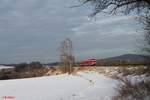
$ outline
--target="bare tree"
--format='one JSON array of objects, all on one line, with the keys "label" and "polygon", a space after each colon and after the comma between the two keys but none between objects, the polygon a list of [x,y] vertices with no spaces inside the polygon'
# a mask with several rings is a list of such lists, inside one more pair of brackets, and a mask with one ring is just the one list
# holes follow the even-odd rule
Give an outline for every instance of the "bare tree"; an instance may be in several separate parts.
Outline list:
[{"label": "bare tree", "polygon": [[143,23],[145,27],[144,28],[145,32],[144,37],[145,40],[144,43],[143,47],[144,45],[143,50],[143,51],[149,54],[150,54],[150,15],[146,16],[145,16],[143,20]]},{"label": "bare tree", "polygon": [[144,18],[143,20],[145,29],[144,40],[145,38],[143,45],[145,46],[142,48],[144,52],[145,50],[149,55],[150,53],[150,0],[78,0],[82,3],[79,5],[77,6],[79,6],[83,5],[87,3],[91,3],[93,5],[94,9],[93,14],[92,12],[91,17],[95,16],[97,13],[104,12],[111,14],[114,14],[119,11],[120,12],[125,13],[123,14],[128,14],[132,12],[137,12],[139,14],[144,14]]},{"label": "bare tree", "polygon": [[61,67],[63,67],[63,71],[65,72],[69,72],[69,74],[72,72],[74,63],[73,49],[72,42],[68,37],[66,40],[61,43],[60,49],[60,53]]},{"label": "bare tree", "polygon": [[78,0],[82,3],[81,4],[76,6],[80,6],[83,5],[87,3],[91,3],[92,4],[94,8],[94,12],[90,15],[92,16],[96,16],[95,15],[100,12],[106,12],[103,10],[109,9],[109,11],[108,12],[112,14],[112,13],[116,13],[116,11],[119,11],[125,13],[123,14],[128,14],[132,11],[138,11],[136,12],[141,13],[142,11],[146,12],[148,11],[149,13],[150,7],[150,0]]}]

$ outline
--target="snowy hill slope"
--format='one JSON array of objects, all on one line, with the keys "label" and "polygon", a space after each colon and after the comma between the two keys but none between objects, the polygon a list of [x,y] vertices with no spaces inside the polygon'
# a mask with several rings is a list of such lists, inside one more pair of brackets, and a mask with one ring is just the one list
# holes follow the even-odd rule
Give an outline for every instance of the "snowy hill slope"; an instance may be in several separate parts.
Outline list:
[{"label": "snowy hill slope", "polygon": [[116,89],[118,85],[120,82],[118,81],[105,76],[94,72],[92,74],[91,72],[89,73],[81,72],[77,74],[79,75],[66,75],[68,74],[54,76],[40,77],[36,78],[22,79],[0,81],[0,100],[2,99],[2,96],[13,96],[16,97],[12,100],[111,100],[111,97],[118,94]]}]

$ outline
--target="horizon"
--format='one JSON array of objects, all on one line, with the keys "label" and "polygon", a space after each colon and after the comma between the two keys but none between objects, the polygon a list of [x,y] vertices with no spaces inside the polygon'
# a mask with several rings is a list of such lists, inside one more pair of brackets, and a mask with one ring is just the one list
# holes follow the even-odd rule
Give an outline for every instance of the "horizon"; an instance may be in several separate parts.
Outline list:
[{"label": "horizon", "polygon": [[[136,56],[134,55],[139,56],[146,56],[150,57],[149,55],[139,54],[135,54],[131,53],[133,54],[123,54],[115,56],[106,57],[102,58],[86,58],[75,61],[75,62],[79,62],[84,60],[93,59],[100,60],[104,59],[108,59],[112,58],[117,57],[128,55],[132,55]],[[40,62],[42,64],[48,64],[55,63],[59,63],[61,61],[48,62],[44,63],[39,61],[30,61],[32,62],[22,61],[24,62],[12,63],[0,63],[0,65],[9,65],[16,64],[27,63],[28,64],[34,62]]]}]

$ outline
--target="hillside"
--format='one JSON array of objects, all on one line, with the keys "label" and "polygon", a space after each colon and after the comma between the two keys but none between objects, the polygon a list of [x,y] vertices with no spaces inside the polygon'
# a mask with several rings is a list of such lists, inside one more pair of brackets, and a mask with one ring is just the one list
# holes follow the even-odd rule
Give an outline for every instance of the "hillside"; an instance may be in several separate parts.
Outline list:
[{"label": "hillside", "polygon": [[126,55],[122,55],[114,57],[113,57],[102,59],[97,59],[97,65],[100,66],[104,65],[107,66],[112,65],[110,66],[114,65],[115,66],[122,65],[126,66],[127,65],[149,65],[150,63],[150,56],[141,55],[131,54],[124,54]]},{"label": "hillside", "polygon": [[114,57],[113,57],[102,59],[99,60],[125,60],[128,61],[126,60],[131,61],[143,61],[149,59],[150,59],[150,56],[141,55],[133,54],[125,54],[123,55],[118,56]]}]

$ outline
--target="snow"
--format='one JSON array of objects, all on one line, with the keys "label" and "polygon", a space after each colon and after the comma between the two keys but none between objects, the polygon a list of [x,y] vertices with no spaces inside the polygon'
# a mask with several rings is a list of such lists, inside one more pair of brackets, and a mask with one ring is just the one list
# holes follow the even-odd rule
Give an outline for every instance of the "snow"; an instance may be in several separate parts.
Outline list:
[{"label": "snow", "polygon": [[127,75],[127,76],[122,78],[123,80],[127,80],[131,82],[131,84],[136,84],[142,82],[150,81],[150,76],[148,76],[144,74],[142,75]]},{"label": "snow", "polygon": [[0,100],[2,99],[2,96],[13,96],[16,97],[12,100],[111,100],[111,97],[117,95],[117,87],[120,82],[117,80],[112,79],[106,76],[99,74],[95,72],[87,72],[89,73],[84,72],[80,72],[76,74],[78,75],[69,75],[65,74],[61,75],[49,76],[35,78],[21,79],[0,81]]},{"label": "snow", "polygon": [[0,70],[3,69],[14,68],[14,66],[6,66],[0,65]]}]

